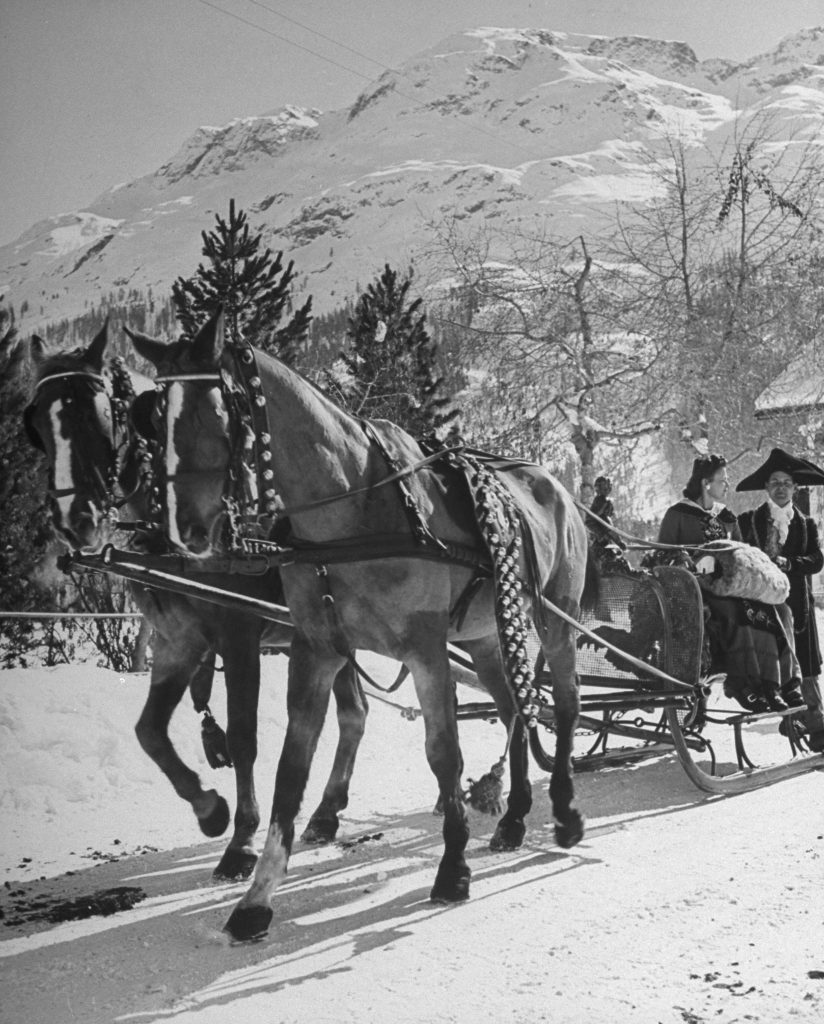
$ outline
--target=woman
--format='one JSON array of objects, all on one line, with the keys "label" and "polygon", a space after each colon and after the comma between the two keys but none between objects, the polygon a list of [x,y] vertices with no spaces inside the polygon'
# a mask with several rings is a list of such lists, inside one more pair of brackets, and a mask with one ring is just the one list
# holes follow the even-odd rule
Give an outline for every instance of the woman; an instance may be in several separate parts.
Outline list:
[{"label": "woman", "polygon": [[[791,639],[783,620],[789,617],[773,606],[750,600],[718,597],[704,590],[703,597],[708,616],[706,627],[710,642],[713,670],[726,672],[725,693],[753,713],[786,710],[790,703],[798,703],[800,674]],[[725,458],[715,453],[695,460],[681,500],[667,510],[662,520],[658,542],[692,547],[719,540],[741,541],[741,534],[736,516],[722,504],[729,488]]]},{"label": "woman", "polygon": [[694,460],[692,473],[683,491],[683,498],[665,512],[659,532],[658,542],[694,546],[721,539],[742,540],[736,516],[722,504],[729,488],[725,458],[721,455],[711,454]]}]

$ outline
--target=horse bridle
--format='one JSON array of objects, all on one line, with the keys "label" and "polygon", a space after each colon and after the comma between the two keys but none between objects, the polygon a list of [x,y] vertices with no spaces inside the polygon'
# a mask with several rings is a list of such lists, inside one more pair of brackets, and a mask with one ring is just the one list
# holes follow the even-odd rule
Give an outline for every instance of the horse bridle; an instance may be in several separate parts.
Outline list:
[{"label": "horse bridle", "polygon": [[[155,378],[155,389],[166,401],[168,384],[206,381],[220,388],[229,424],[229,458],[225,470],[196,470],[168,473],[165,458],[157,458],[156,477],[167,486],[178,480],[194,477],[205,478],[219,473],[224,479],[223,498],[229,547],[234,550],[240,549],[248,537],[247,528],[253,523],[258,537],[265,537],[273,525],[277,506],[269,445],[271,438],[268,428],[268,417],[253,351],[249,346],[232,346],[234,374],[227,371],[164,373]],[[163,489],[157,481],[152,490],[155,502],[154,515],[161,514],[160,497]],[[160,416],[164,431],[168,429],[166,415]],[[158,447],[158,456],[165,446],[162,442]]]},{"label": "horse bridle", "polygon": [[[96,465],[91,465],[91,474],[99,490],[98,498],[102,504],[101,511],[104,519],[117,520],[117,512],[128,500],[128,496],[122,497],[115,496],[115,489],[121,469],[122,451],[128,439],[119,440],[118,436],[126,427],[126,395],[114,394],[108,396],[111,415],[111,444],[114,455],[105,480]],[[78,378],[90,384],[93,394],[106,393],[106,378],[90,371],[76,370],[67,370],[50,374],[39,380],[35,386],[31,401],[24,411],[24,419],[31,437],[34,431],[30,421],[43,388],[50,382],[72,378]],[[49,488],[48,493],[55,500],[78,493],[76,486],[66,488]]]}]

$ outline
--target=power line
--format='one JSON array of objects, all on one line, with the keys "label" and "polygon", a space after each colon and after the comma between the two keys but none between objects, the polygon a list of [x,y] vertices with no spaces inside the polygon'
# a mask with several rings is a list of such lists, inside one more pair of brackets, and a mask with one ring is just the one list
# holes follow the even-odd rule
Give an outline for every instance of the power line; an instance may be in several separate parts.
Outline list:
[{"label": "power line", "polygon": [[198,2],[242,23],[322,60],[369,82],[373,80],[370,76],[361,73],[346,65],[340,63],[296,42],[278,34],[219,6],[207,0],[198,0]]},{"label": "power line", "polygon": [[333,38],[328,36],[296,19],[292,18],[257,0],[246,0],[251,4],[263,9],[276,16],[299,27],[312,34],[345,50],[362,59],[374,64],[385,71],[393,71],[397,70]]},{"label": "power line", "polygon": [[[350,67],[300,44],[221,7],[209,0],[198,0],[198,2],[215,10],[244,24],[305,52],[371,83],[374,79]],[[533,159],[540,160],[545,158],[515,141],[509,140],[506,145],[521,152]],[[486,136],[499,143],[503,140],[497,134],[467,120],[467,125],[470,129]],[[399,74],[399,71],[356,51],[350,51],[391,72]],[[417,98],[402,92],[396,88],[395,93],[400,97],[414,103],[418,102]],[[302,23],[295,21],[301,27],[322,39],[330,39]],[[284,17],[256,0],[248,0],[278,16]],[[286,20],[295,20],[287,17]]]}]

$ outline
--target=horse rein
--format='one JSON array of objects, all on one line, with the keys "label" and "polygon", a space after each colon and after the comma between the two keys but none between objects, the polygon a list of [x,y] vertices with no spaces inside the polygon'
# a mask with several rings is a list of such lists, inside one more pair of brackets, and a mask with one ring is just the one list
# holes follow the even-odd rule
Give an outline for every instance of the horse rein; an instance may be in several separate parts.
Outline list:
[{"label": "horse rein", "polygon": [[[379,488],[392,483],[398,483],[429,465],[442,459],[450,452],[460,452],[465,446],[441,449],[402,467],[397,467],[369,420],[359,420],[371,443],[375,444],[392,472],[377,482],[297,505],[273,507],[275,494],[272,484],[273,474],[269,467],[262,468],[256,459],[255,469],[258,480],[258,499],[261,506],[266,501],[265,511],[259,507],[257,517],[283,519],[375,491]],[[254,444],[262,449],[271,439],[265,414],[265,401],[252,346],[232,346],[233,360],[251,412],[263,417],[264,427],[255,433]],[[167,374],[155,377],[157,391],[163,391],[165,385],[176,382],[209,382],[221,388],[231,423],[235,424],[235,432],[239,434],[238,404],[230,387],[228,372],[219,372]],[[573,498],[576,507],[605,530],[630,542],[637,550],[701,552],[704,545],[680,545],[646,540],[615,527]],[[240,446],[236,437],[227,471],[231,479],[235,461],[244,459],[236,454]],[[403,494],[405,507],[410,508],[411,495]],[[268,464],[271,453],[266,449],[260,453]],[[185,473],[169,477],[169,481],[190,475]],[[422,523],[412,524],[415,532],[421,531]],[[733,550],[729,547],[714,547],[713,551]]]},{"label": "horse rein", "polygon": [[[707,550],[704,545],[689,545],[673,544],[647,540],[636,536],[620,529],[598,516],[577,499],[573,498],[574,503],[578,509],[601,526],[611,533],[631,542],[636,550],[654,550],[700,552]],[[708,550],[710,552],[729,551],[734,549],[730,546],[717,546]]]}]

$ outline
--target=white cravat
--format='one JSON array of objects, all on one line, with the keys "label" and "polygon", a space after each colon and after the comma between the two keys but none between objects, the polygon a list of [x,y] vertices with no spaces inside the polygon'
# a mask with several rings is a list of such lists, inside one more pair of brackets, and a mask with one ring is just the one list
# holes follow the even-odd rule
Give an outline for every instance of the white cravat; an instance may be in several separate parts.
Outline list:
[{"label": "white cravat", "polygon": [[795,513],[794,505],[790,501],[786,506],[780,507],[768,496],[767,501],[770,517],[778,533],[778,538],[779,544],[782,548],[786,541],[790,524]]}]

